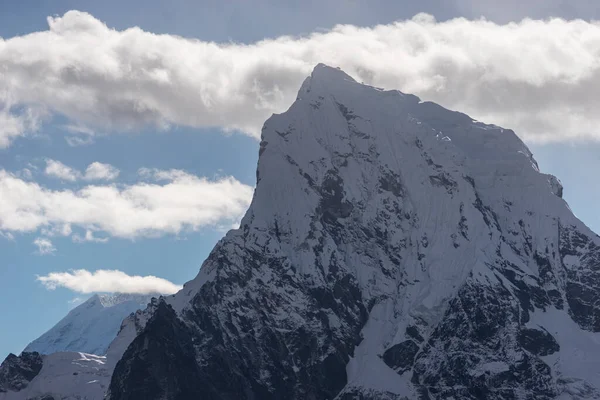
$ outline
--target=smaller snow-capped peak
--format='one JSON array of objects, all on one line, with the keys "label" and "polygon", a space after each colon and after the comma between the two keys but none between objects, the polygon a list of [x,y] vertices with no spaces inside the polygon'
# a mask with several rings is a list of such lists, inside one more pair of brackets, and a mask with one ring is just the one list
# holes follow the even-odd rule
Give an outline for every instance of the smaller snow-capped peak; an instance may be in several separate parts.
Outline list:
[{"label": "smaller snow-capped peak", "polygon": [[41,354],[49,354],[66,351],[71,351],[102,355],[106,352],[109,345],[116,336],[123,320],[132,313],[145,307],[150,301],[152,297],[158,297],[158,294],[150,295],[120,294],[96,294],[72,310],[60,321],[53,327],[37,339],[30,343],[24,351],[29,352],[37,351]]},{"label": "smaller snow-capped peak", "polygon": [[[94,295],[71,312],[64,320],[76,322],[75,327],[61,322],[38,340],[34,342],[18,357],[12,354],[0,365],[0,400],[43,399],[49,398],[103,399],[106,391],[113,369],[133,339],[141,331],[156,308],[159,300],[151,295],[107,294]],[[119,311],[114,315],[125,314],[120,308],[131,305],[134,309],[137,303],[138,310],[125,316],[121,323],[117,337],[112,333],[103,336],[99,330],[91,330],[95,334],[85,337],[86,341],[72,344],[71,348],[93,348],[95,338],[103,338],[105,342],[111,342],[107,350],[100,355],[91,354],[84,350],[76,351],[72,350],[52,352],[42,355],[37,352],[29,352],[30,348],[43,346],[50,347],[49,341],[52,337],[52,332],[65,326],[64,338],[76,336],[74,328],[81,324],[81,314],[96,316],[101,315],[97,319],[111,325],[121,319],[105,317],[107,312]]]}]

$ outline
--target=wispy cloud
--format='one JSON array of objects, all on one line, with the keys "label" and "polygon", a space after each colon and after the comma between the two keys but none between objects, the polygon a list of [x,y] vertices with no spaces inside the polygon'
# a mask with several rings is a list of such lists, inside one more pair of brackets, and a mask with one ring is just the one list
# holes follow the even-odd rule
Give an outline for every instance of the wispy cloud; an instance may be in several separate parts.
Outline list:
[{"label": "wispy cloud", "polygon": [[[12,95],[10,91],[5,90],[4,93],[0,92],[0,148],[5,148],[9,146],[16,137],[22,136],[29,132],[35,132],[39,128],[41,121],[46,114],[43,108],[34,105],[18,107],[18,111],[12,109],[11,104],[14,100],[10,99]],[[2,51],[2,40],[0,37],[0,54]],[[3,86],[0,83],[0,88]]]},{"label": "wispy cloud", "polygon": [[94,139],[91,137],[68,136],[67,137],[66,135],[65,139],[68,145],[72,147],[85,146],[90,145],[94,143]]},{"label": "wispy cloud", "polygon": [[109,292],[120,293],[151,294],[149,293],[173,294],[183,287],[173,283],[165,279],[152,276],[132,276],[118,270],[98,270],[91,272],[84,269],[79,269],[66,272],[53,272],[43,276],[37,276],[36,279],[44,285],[48,290],[53,290],[59,287],[63,287],[79,293]]},{"label": "wispy cloud", "polygon": [[0,231],[0,237],[1,237],[5,239],[10,241],[14,241],[15,239],[13,234],[9,232],[6,232]]},{"label": "wispy cloud", "polygon": [[56,249],[50,239],[46,238],[38,237],[33,242],[33,243],[37,248],[37,253],[41,255],[46,255],[55,253]]},{"label": "wispy cloud", "polygon": [[249,205],[254,188],[243,184],[232,177],[211,180],[186,173],[182,171],[169,177],[169,173],[156,172],[165,179],[159,183],[142,182],[131,185],[89,185],[77,190],[53,190],[45,188],[34,182],[26,181],[4,170],[0,170],[0,231],[7,233],[40,231],[47,236],[57,235],[70,236],[77,228],[86,231],[85,236],[73,236],[75,241],[105,241],[107,237],[133,238],[175,234],[211,225],[230,224],[239,220]]},{"label": "wispy cloud", "polygon": [[31,169],[27,168],[23,168],[15,173],[15,175],[22,178],[26,180],[30,180],[33,179],[33,173]]},{"label": "wispy cloud", "polygon": [[167,35],[158,35],[135,28],[120,31],[108,28],[105,24],[87,13],[71,11],[62,16],[48,18],[49,30],[0,41],[0,63],[3,67],[0,91],[16,108],[4,108],[0,115],[8,123],[0,123],[0,146],[5,146],[28,127],[23,111],[35,105],[67,117],[71,125],[85,130],[88,138],[98,128],[106,132],[136,129],[148,124],[167,129],[171,124],[198,127],[218,126],[226,130],[240,130],[258,138],[262,123],[271,113],[284,111],[293,100],[302,81],[319,61],[340,67],[359,80],[379,87],[399,89],[468,113],[479,120],[503,125],[532,140],[566,140],[574,138],[600,138],[599,96],[592,95],[600,90],[600,64],[596,61],[600,46],[600,23],[580,20],[529,20],[502,25],[483,20],[454,19],[440,23],[424,13],[409,20],[367,28],[345,25],[303,37],[281,37],[248,45],[219,44]]},{"label": "wispy cloud", "polygon": [[78,125],[73,125],[69,124],[62,127],[71,135],[64,136],[68,145],[72,147],[84,146],[89,145],[94,143],[94,138],[95,132],[89,128],[84,126]]}]

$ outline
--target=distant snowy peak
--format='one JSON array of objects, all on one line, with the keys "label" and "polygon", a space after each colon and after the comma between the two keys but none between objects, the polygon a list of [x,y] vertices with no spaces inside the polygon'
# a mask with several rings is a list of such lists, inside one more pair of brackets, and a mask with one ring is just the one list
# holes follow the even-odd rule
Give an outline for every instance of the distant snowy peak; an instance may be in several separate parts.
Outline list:
[{"label": "distant snowy peak", "polygon": [[[97,400],[103,399],[108,387],[113,369],[131,342],[143,329],[148,319],[154,312],[159,302],[158,298],[151,298],[145,310],[138,310],[126,317],[121,324],[118,336],[110,344],[105,356],[94,355],[79,351],[62,351],[42,356],[36,352],[22,352],[20,356],[9,355],[0,367],[0,400],[29,400],[74,399]],[[86,301],[85,309],[89,311],[101,308],[112,308],[130,301],[144,306],[148,296],[108,295],[96,295]],[[101,303],[102,298],[105,303],[104,307]]]},{"label": "distant snowy peak", "polygon": [[70,351],[101,355],[105,354],[111,341],[115,338],[121,326],[122,321],[131,314],[146,307],[152,298],[160,295],[105,294],[96,294],[72,310],[50,330],[28,345],[24,351],[29,352],[37,351],[41,354],[48,354],[59,352]]}]

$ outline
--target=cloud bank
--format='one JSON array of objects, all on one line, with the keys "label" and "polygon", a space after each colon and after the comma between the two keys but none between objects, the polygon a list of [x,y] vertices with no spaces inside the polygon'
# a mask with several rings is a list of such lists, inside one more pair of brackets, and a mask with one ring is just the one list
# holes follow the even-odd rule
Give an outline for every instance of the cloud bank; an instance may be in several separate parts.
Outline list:
[{"label": "cloud bank", "polygon": [[79,293],[109,292],[116,293],[146,294],[159,293],[167,295],[175,293],[183,287],[167,280],[153,276],[131,276],[119,270],[97,270],[93,272],[82,269],[65,272],[53,272],[43,276],[38,276],[36,279],[44,285],[48,290],[53,290],[59,287],[63,287]]},{"label": "cloud bank", "polygon": [[[162,178],[161,182],[141,182],[131,185],[89,185],[77,190],[50,190],[34,182],[24,180],[4,170],[0,170],[0,232],[33,232],[39,230],[46,236],[72,236],[74,241],[107,241],[107,236],[131,239],[179,233],[212,225],[231,224],[240,219],[251,201],[253,188],[243,184],[232,177],[226,177],[214,180],[198,177],[179,170],[168,171],[152,170]],[[104,177],[105,168],[99,168],[96,172]],[[84,234],[74,233],[74,229],[80,229]]]},{"label": "cloud bank", "polygon": [[169,35],[158,35],[135,28],[119,31],[107,27],[103,22],[84,12],[70,11],[61,17],[48,17],[49,30],[0,40],[0,118],[8,123],[0,124],[0,146],[6,147],[14,138],[36,127],[36,116],[49,112],[64,115],[80,130],[93,133],[97,128],[107,132],[133,130],[149,124],[165,130],[171,125],[220,128],[240,131],[258,137],[262,123],[271,113],[283,111],[291,104],[302,81],[319,61],[340,67],[360,81],[380,87],[398,89],[467,113],[478,119],[512,128],[528,140],[600,139],[599,123],[600,89],[600,23],[577,20],[528,20],[502,25],[483,20],[455,19],[437,23],[431,16],[420,14],[409,20],[368,28],[340,25],[330,31],[301,37],[281,37],[248,45],[206,42]]}]

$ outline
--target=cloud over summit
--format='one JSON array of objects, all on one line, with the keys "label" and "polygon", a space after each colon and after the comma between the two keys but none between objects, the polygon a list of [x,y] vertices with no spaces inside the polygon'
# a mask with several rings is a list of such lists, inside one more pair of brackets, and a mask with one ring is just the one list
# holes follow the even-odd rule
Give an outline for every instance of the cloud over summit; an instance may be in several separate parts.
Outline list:
[{"label": "cloud over summit", "polygon": [[271,113],[284,111],[293,100],[302,81],[319,61],[340,67],[358,80],[380,87],[398,89],[467,113],[480,120],[505,126],[530,140],[600,139],[599,97],[595,95],[600,88],[600,23],[577,20],[529,20],[501,25],[483,20],[455,19],[438,23],[430,16],[421,13],[410,20],[367,28],[341,24],[329,31],[301,37],[279,37],[247,45],[206,42],[169,35],[158,35],[135,28],[119,31],[107,27],[103,22],[84,12],[69,11],[63,17],[48,17],[49,30],[0,40],[0,118],[9,121],[0,131],[0,146],[6,147],[16,136],[24,134],[34,123],[25,123],[45,111],[65,115],[76,126],[102,129],[107,132],[137,129],[147,124],[166,130],[172,125],[238,130],[257,137],[263,122]]}]

